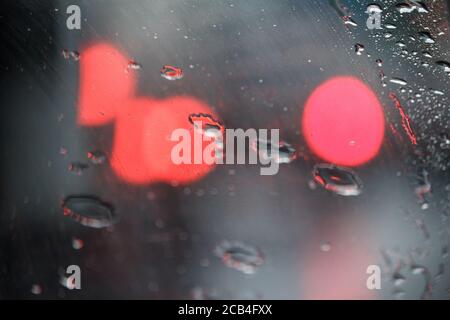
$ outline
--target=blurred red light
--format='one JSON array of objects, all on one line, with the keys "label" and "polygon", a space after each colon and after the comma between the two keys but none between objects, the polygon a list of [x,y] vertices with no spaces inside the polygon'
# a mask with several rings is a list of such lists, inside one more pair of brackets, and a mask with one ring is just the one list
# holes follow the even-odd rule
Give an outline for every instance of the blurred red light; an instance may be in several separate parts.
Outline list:
[{"label": "blurred red light", "polygon": [[382,144],[384,136],[384,115],[381,105],[373,91],[359,79],[352,77],[336,77],[327,81],[316,88],[307,101],[302,118],[302,128],[307,144],[317,156],[330,163],[348,166],[356,166],[364,164],[376,156]]}]

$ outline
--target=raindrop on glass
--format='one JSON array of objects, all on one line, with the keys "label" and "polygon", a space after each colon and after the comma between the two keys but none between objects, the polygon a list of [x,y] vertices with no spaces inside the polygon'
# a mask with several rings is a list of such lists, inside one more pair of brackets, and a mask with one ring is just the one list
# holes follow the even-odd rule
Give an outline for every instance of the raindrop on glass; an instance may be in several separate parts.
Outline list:
[{"label": "raindrop on glass", "polygon": [[139,70],[141,69],[141,65],[137,62],[132,60],[128,62],[128,68],[132,70]]},{"label": "raindrop on glass", "polygon": [[101,151],[95,150],[97,151],[91,151],[87,153],[87,157],[90,161],[93,164],[98,165],[102,164],[106,162],[106,155]]},{"label": "raindrop on glass", "polygon": [[214,119],[212,115],[208,114],[199,113],[197,114],[190,114],[188,118],[189,122],[193,125],[195,130],[204,135],[211,138],[215,138],[220,137],[223,133],[225,128],[218,120]]},{"label": "raindrop on glass", "polygon": [[391,81],[389,82],[403,86],[407,85],[407,82],[405,80],[398,78],[393,78],[389,80]]},{"label": "raindrop on glass", "polygon": [[74,173],[78,175],[82,175],[83,172],[89,168],[90,167],[86,164],[81,162],[71,162],[68,167],[68,169],[69,171]]},{"label": "raindrop on glass", "polygon": [[69,196],[63,201],[62,206],[64,215],[85,226],[93,228],[105,228],[113,225],[116,221],[112,206],[104,202],[93,196]]},{"label": "raindrop on glass", "polygon": [[433,38],[429,32],[423,31],[425,32],[419,32],[419,37],[424,43],[429,44],[433,44],[435,43],[435,39]]},{"label": "raindrop on glass", "polygon": [[359,196],[362,192],[362,183],[358,176],[351,170],[347,168],[339,167],[334,165],[328,164],[319,164],[314,167],[313,174],[314,180],[325,189],[342,196]]},{"label": "raindrop on glass", "polygon": [[183,78],[183,70],[180,68],[178,68],[173,66],[165,65],[160,71],[161,76],[166,79],[171,81],[178,80]]},{"label": "raindrop on glass", "polygon": [[296,159],[297,155],[296,151],[293,146],[281,140],[278,145],[274,145],[271,141],[261,139],[257,139],[251,143],[252,150],[258,153],[260,157],[266,160],[271,160],[277,162],[275,163],[284,164],[289,163]]},{"label": "raindrop on glass", "polygon": [[450,63],[446,61],[437,61],[436,63],[444,72],[449,73],[450,73]]},{"label": "raindrop on glass", "polygon": [[258,269],[264,262],[264,258],[261,252],[257,248],[238,242],[233,242],[223,241],[222,244],[216,247],[215,252],[218,257],[220,257],[226,266],[237,270],[243,273],[248,274],[254,274]]},{"label": "raindrop on glass", "polygon": [[355,51],[357,55],[362,55],[362,54],[365,50],[365,49],[364,45],[358,43],[356,44],[355,45]]},{"label": "raindrop on glass", "polygon": [[84,245],[84,241],[80,239],[76,238],[73,238],[72,241],[72,245],[73,249],[78,250],[82,249]]}]

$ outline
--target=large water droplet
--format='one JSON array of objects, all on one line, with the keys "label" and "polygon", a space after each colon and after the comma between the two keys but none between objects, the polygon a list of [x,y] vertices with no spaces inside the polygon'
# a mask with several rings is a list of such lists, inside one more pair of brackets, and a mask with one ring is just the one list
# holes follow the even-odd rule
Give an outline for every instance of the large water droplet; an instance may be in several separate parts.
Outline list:
[{"label": "large water droplet", "polygon": [[258,249],[248,245],[238,242],[231,242],[225,241],[215,249],[216,255],[221,258],[225,265],[229,267],[237,270],[242,272],[246,274],[254,274],[257,270],[264,262],[264,258],[262,254]]},{"label": "large water droplet", "polygon": [[178,80],[183,78],[183,70],[180,68],[178,68],[173,66],[165,65],[160,71],[161,76],[166,79],[171,81]]},{"label": "large water droplet", "polygon": [[133,61],[129,61],[128,66],[129,69],[134,70],[139,70],[143,67],[137,62],[132,60]]},{"label": "large water droplet", "polygon": [[444,72],[449,73],[450,73],[450,63],[446,61],[437,61],[436,63]]},{"label": "large water droplet", "polygon": [[69,196],[63,201],[62,206],[64,213],[64,215],[85,226],[93,228],[103,228],[111,226],[117,221],[112,206],[93,196]]},{"label": "large water droplet", "polygon": [[356,196],[361,194],[363,185],[361,181],[357,175],[350,169],[328,164],[320,164],[315,166],[313,172],[314,180],[324,188],[330,191],[339,195],[346,196]]},{"label": "large water droplet", "polygon": [[91,151],[87,153],[87,157],[91,162],[93,164],[98,165],[102,164],[106,162],[106,155],[101,151],[95,150],[97,151]]}]

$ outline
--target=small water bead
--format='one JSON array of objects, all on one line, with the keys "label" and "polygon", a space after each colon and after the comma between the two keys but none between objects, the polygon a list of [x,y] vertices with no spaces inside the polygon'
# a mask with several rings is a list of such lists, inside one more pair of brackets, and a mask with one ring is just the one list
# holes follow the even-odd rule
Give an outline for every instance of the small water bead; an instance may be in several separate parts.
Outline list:
[{"label": "small water bead", "polygon": [[436,64],[437,65],[445,72],[448,73],[450,73],[450,63],[446,61],[437,61]]},{"label": "small water bead", "polygon": [[84,171],[88,169],[89,167],[86,163],[80,162],[71,162],[68,167],[68,170],[78,175],[82,175]]},{"label": "small water bead", "polygon": [[31,288],[31,293],[35,295],[39,295],[42,294],[43,290],[41,285],[39,284],[33,284]]},{"label": "small water bead", "polygon": [[291,162],[297,158],[297,153],[294,147],[284,141],[280,141],[277,146],[270,141],[261,139],[257,139],[251,143],[251,148],[252,146],[253,151],[258,152],[261,157],[266,160],[272,160],[280,164],[285,164]]},{"label": "small water bead", "polygon": [[355,45],[355,53],[358,55],[362,55],[362,54],[365,50],[365,49],[364,45],[358,43],[356,44]]},{"label": "small water bead", "polygon": [[90,161],[93,164],[98,165],[102,164],[106,162],[106,155],[101,151],[95,150],[97,151],[91,151],[87,153],[87,157]]},{"label": "small water bead", "polygon": [[382,8],[377,4],[371,4],[367,6],[366,11],[368,13],[379,13],[383,12]]},{"label": "small water bead", "polygon": [[406,278],[401,274],[397,272],[396,271],[393,275],[392,279],[393,279],[394,286],[400,286],[404,284],[406,280]]},{"label": "small water bead", "polygon": [[406,86],[407,84],[408,83],[404,80],[400,78],[393,78],[389,80],[392,83],[397,84],[402,86]]}]

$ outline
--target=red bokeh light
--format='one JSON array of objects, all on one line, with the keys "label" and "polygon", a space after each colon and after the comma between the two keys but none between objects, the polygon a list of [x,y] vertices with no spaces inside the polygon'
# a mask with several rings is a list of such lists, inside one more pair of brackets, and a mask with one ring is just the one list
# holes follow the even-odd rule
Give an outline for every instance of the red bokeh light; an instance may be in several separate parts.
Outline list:
[{"label": "red bokeh light", "polygon": [[92,126],[103,125],[113,121],[116,114],[116,110],[121,107],[124,100],[133,96],[135,91],[136,81],[136,77],[134,71],[128,68],[129,61],[125,55],[109,44],[101,43],[88,48],[82,52],[80,62],[80,92],[78,110],[78,124],[88,126]]},{"label": "red bokeh light", "polygon": [[[143,184],[159,182],[164,182],[174,184],[183,184],[190,183],[202,178],[213,169],[215,165],[201,164],[194,164],[194,136],[197,135],[197,139],[202,139],[202,134],[198,132],[188,120],[190,113],[206,113],[216,117],[209,106],[192,97],[177,96],[162,100],[157,100],[146,98],[137,98],[126,102],[122,107],[116,121],[113,155],[111,161],[111,165],[118,176],[129,183],[136,184]],[[192,164],[174,164],[171,158],[171,150],[178,142],[169,140],[174,129],[187,129],[191,136],[191,154]],[[202,151],[211,141],[203,142]]]},{"label": "red bokeh light", "polygon": [[384,136],[384,114],[379,101],[373,91],[359,79],[350,76],[346,77],[335,77],[318,86],[310,96],[305,106],[302,121],[302,128],[307,144],[317,156],[330,163],[348,166],[356,166],[364,164],[377,155],[382,144]]}]

